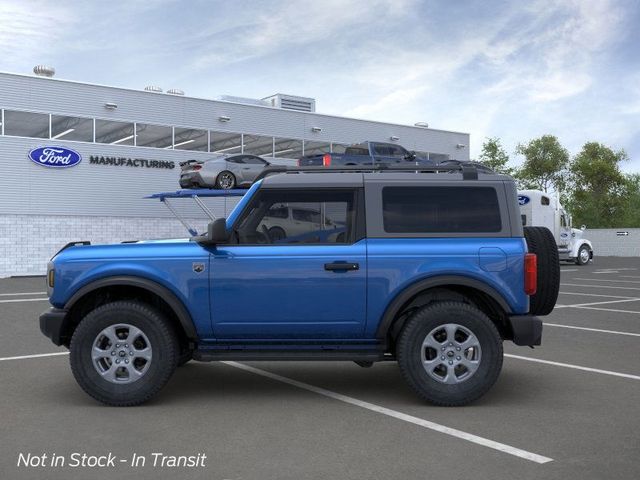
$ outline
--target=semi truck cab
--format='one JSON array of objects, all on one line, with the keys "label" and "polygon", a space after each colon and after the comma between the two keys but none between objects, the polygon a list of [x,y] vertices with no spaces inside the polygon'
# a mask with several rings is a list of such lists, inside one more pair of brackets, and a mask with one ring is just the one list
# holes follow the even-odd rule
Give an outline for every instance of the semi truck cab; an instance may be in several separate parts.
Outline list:
[{"label": "semi truck cab", "polygon": [[584,237],[586,226],[577,229],[572,227],[572,218],[561,204],[558,198],[542,191],[536,190],[523,190],[518,192],[518,198],[523,226],[539,226],[548,228],[554,235],[558,248],[559,255],[561,260],[573,262],[579,265],[584,265],[593,260],[594,250],[591,242]]}]

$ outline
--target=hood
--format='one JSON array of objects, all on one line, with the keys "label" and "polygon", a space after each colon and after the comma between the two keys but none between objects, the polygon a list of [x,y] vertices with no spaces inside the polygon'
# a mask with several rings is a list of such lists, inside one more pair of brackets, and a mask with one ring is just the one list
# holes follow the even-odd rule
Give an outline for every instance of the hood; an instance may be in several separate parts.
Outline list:
[{"label": "hood", "polygon": [[580,229],[572,228],[572,237],[578,239],[579,239],[583,237],[584,231]]},{"label": "hood", "polygon": [[118,259],[130,259],[156,257],[190,255],[195,250],[202,249],[199,245],[187,238],[167,239],[132,241],[114,244],[78,245],[71,245],[64,248],[56,254],[52,260],[56,263],[71,261],[102,261],[106,262]]}]

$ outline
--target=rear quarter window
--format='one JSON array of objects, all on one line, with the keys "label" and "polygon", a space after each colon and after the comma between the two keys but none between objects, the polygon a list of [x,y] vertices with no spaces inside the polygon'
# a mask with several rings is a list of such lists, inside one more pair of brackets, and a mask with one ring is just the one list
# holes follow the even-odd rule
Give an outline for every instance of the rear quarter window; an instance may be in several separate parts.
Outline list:
[{"label": "rear quarter window", "polygon": [[496,190],[492,187],[469,187],[429,186],[427,187],[383,187],[382,192],[384,230],[388,233],[494,233],[502,231],[501,214]]}]

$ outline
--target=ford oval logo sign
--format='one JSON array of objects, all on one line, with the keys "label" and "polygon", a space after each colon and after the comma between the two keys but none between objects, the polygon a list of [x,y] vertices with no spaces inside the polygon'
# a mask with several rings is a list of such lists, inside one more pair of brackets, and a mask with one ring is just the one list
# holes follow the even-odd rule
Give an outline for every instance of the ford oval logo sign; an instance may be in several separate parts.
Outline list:
[{"label": "ford oval logo sign", "polygon": [[78,152],[67,148],[59,147],[47,146],[45,147],[39,147],[30,151],[28,155],[30,160],[39,165],[47,167],[60,168],[65,168],[72,167],[81,162],[82,158]]},{"label": "ford oval logo sign", "polygon": [[523,195],[519,195],[518,197],[518,201],[520,206],[525,205],[528,203],[529,203],[530,199],[528,196]]}]

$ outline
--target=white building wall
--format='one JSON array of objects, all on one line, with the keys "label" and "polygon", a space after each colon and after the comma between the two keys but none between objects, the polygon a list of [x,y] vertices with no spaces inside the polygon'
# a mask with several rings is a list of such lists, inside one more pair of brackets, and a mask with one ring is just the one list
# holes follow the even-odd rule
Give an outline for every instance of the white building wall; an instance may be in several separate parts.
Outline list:
[{"label": "white building wall", "polygon": [[[178,220],[170,218],[120,217],[101,217],[46,215],[0,215],[0,278],[16,275],[45,275],[48,261],[58,250],[71,241],[89,241],[93,244],[115,243],[133,240],[146,239],[183,238],[188,236],[185,228]],[[201,218],[197,219],[190,218],[188,222],[202,232],[207,222]]]},{"label": "white building wall", "polygon": [[[205,160],[212,155],[205,152],[70,141],[60,138],[52,140],[0,135],[0,137],[0,276],[44,274],[47,262],[58,249],[72,241],[88,240],[94,243],[111,243],[129,240],[186,237],[185,229],[158,200],[143,199],[148,194],[177,190],[180,171],[179,162],[191,159]],[[409,149],[444,154],[459,160],[469,160],[469,134],[279,109],[80,83],[48,78],[0,73],[0,109],[205,129],[218,132],[229,132],[348,144],[367,140],[388,142],[392,136],[399,137],[397,143]],[[72,168],[54,169],[37,165],[28,159],[29,150],[44,146],[57,146],[74,150],[82,156],[82,162]],[[174,169],[141,168],[90,164],[91,156],[138,158],[174,162]],[[192,201],[175,201],[179,213],[198,222],[201,231],[207,222]],[[205,201],[216,216],[227,216],[237,201],[237,197]],[[106,102],[118,104],[115,110],[105,109]],[[221,122],[219,116],[229,117],[229,121]],[[322,131],[312,131],[312,127],[319,127]]]},{"label": "white building wall", "polygon": [[592,242],[594,250],[594,257],[604,256],[636,257],[640,256],[640,228],[619,228],[615,229],[587,229],[584,236]]}]

